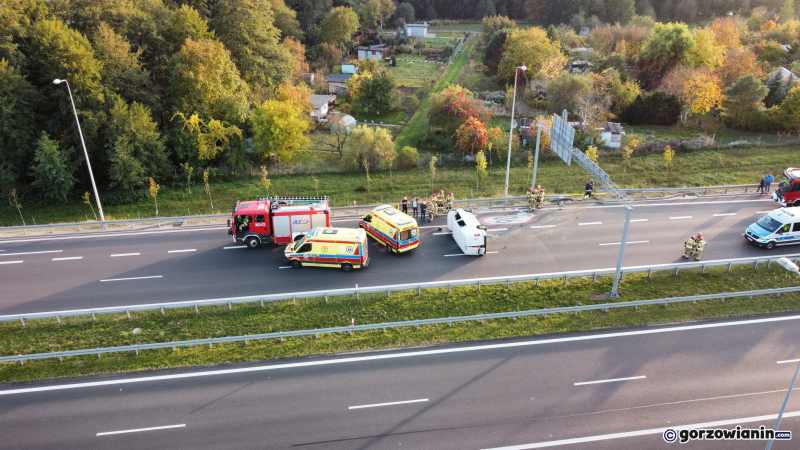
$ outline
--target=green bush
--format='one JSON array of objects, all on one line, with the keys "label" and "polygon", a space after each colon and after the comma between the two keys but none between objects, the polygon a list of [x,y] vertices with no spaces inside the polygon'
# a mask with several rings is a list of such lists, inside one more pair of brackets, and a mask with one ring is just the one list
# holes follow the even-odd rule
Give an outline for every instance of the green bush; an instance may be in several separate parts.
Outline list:
[{"label": "green bush", "polygon": [[417,151],[414,147],[406,146],[399,150],[397,157],[397,163],[398,167],[403,168],[410,168],[417,167],[419,156]]}]

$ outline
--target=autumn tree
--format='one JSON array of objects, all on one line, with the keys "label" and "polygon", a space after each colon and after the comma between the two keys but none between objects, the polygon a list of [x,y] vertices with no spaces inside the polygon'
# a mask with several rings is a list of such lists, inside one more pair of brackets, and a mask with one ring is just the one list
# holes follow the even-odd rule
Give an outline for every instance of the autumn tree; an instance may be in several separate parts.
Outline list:
[{"label": "autumn tree", "polygon": [[800,87],[793,87],[788,93],[786,97],[780,105],[775,107],[770,111],[771,115],[780,128],[785,131],[800,131]]},{"label": "autumn tree", "polygon": [[379,127],[370,127],[366,125],[360,125],[356,127],[346,145],[346,156],[351,165],[365,169],[370,168],[374,169],[379,167],[382,161],[387,160],[387,156],[395,156],[394,144],[389,130]]},{"label": "autumn tree", "polygon": [[292,58],[291,65],[292,80],[300,80],[300,75],[309,71],[309,66],[306,61],[305,46],[299,41],[293,37],[289,36],[283,39],[282,46],[288,51]]},{"label": "autumn tree", "polygon": [[671,23],[665,24],[657,23],[651,36],[638,56],[636,63],[636,74],[646,89],[654,89],[659,86],[664,76],[679,65],[688,63],[692,52],[696,44],[693,37],[689,31],[687,25],[680,23]]},{"label": "autumn tree", "polygon": [[360,83],[359,94],[356,102],[358,109],[373,110],[379,115],[383,112],[387,113],[396,108],[398,99],[395,80],[391,72],[384,70],[371,77],[365,79]]},{"label": "autumn tree", "polygon": [[695,67],[704,67],[713,70],[723,64],[725,53],[725,48],[718,43],[716,36],[713,30],[706,28],[698,28],[691,33],[696,45],[690,50],[688,59],[691,65]]},{"label": "autumn tree", "polygon": [[750,50],[733,50],[726,55],[721,66],[718,67],[715,72],[719,78],[722,86],[729,86],[744,76],[752,74],[759,78],[763,73],[762,67],[758,60],[756,55]]},{"label": "autumn tree", "polygon": [[182,156],[189,158],[195,158],[199,160],[211,160],[215,158],[229,147],[231,139],[241,137],[242,133],[241,129],[235,125],[231,125],[219,120],[214,119],[204,120],[197,114],[193,114],[187,118],[183,113],[178,112],[173,116],[172,120],[179,119],[182,124],[183,139],[182,143],[187,143],[191,150],[182,150]]},{"label": "autumn tree", "polygon": [[149,179],[149,190],[150,196],[154,199],[155,207],[155,213],[158,217],[158,212],[157,197],[160,189],[160,185],[151,177]]},{"label": "autumn tree", "polygon": [[502,56],[497,71],[497,77],[502,80],[513,80],[518,66],[524,63],[527,67],[526,75],[530,78],[543,77],[551,78],[557,76],[566,63],[566,58],[561,52],[558,46],[552,42],[541,28],[531,28],[527,29],[514,31],[507,36]]},{"label": "autumn tree", "polygon": [[149,108],[160,110],[161,106],[157,99],[151,77],[140,61],[142,50],[133,51],[129,42],[122,36],[118,34],[106,23],[100,23],[93,37],[93,45],[95,57],[102,63],[101,76],[101,82],[109,91],[118,95],[128,102],[136,101],[145,105]]},{"label": "autumn tree", "polygon": [[483,55],[483,63],[486,68],[486,72],[492,76],[496,75],[503,54],[503,50],[508,36],[513,30],[509,29],[502,29],[494,33],[492,37],[484,48]]},{"label": "autumn tree", "polygon": [[560,115],[564,109],[571,112],[575,112],[579,104],[581,97],[590,95],[593,90],[593,83],[591,77],[583,74],[562,71],[558,77],[550,81],[546,87],[547,93],[548,107],[549,111]]},{"label": "autumn tree", "polygon": [[686,124],[689,114],[699,115],[707,113],[712,108],[720,103],[722,96],[719,81],[713,74],[706,69],[696,69],[685,66],[681,66],[670,72],[665,78],[660,89],[664,92],[671,94],[677,97],[681,103],[682,109],[680,117],[682,124]]},{"label": "autumn tree", "polygon": [[254,151],[260,159],[289,159],[297,152],[308,146],[310,141],[305,133],[311,128],[311,120],[309,114],[313,108],[310,102],[310,91],[303,87],[295,87],[287,83],[279,87],[276,98],[264,102],[256,108],[253,112],[250,124],[253,133]]},{"label": "autumn tree", "polygon": [[596,146],[591,146],[591,145],[586,149],[585,154],[585,156],[590,160],[596,164],[598,159],[598,150]]},{"label": "autumn tree", "polygon": [[606,6],[606,16],[623,25],[627,25],[636,13],[634,0],[608,0]]},{"label": "autumn tree", "polygon": [[230,52],[232,58],[239,70],[243,79],[252,85],[276,86],[287,80],[292,73],[292,56],[289,50],[280,44],[280,31],[273,25],[274,16],[268,0],[216,0],[211,22],[217,37]]},{"label": "autumn tree", "polygon": [[513,30],[517,28],[517,25],[515,21],[505,16],[500,15],[488,16],[482,18],[481,39],[482,45],[487,45],[492,40],[496,33],[502,30]]},{"label": "autumn tree", "polygon": [[487,175],[487,161],[483,151],[481,149],[476,156],[476,168],[478,181],[476,186],[479,190],[480,181],[484,179]]},{"label": "autumn tree", "polygon": [[489,122],[491,115],[484,106],[475,101],[470,91],[457,85],[455,86],[449,86],[441,92],[431,95],[429,102],[428,117],[428,124],[432,127],[439,127],[448,135],[452,135],[459,126],[469,118],[473,117],[486,124]]},{"label": "autumn tree", "polygon": [[30,173],[34,180],[32,185],[42,197],[47,199],[68,201],[68,195],[76,182],[73,175],[75,167],[70,161],[69,153],[61,150],[57,142],[50,139],[46,133],[42,132],[36,144],[35,157]]},{"label": "autumn tree", "polygon": [[741,78],[731,86],[723,91],[724,96],[721,103],[722,109],[725,115],[730,118],[731,125],[737,128],[745,128],[752,123],[754,115],[762,113],[765,109],[763,101],[770,90],[754,75],[749,75]]},{"label": "autumn tree", "polygon": [[218,41],[207,39],[194,40],[188,37],[183,47],[173,58],[172,66],[171,93],[174,100],[175,111],[190,115],[196,113],[203,120],[216,120],[237,126],[245,122],[249,110],[247,96],[249,89],[246,83],[240,78],[238,70],[231,59],[229,51]]},{"label": "autumn tree", "polygon": [[290,37],[298,41],[303,39],[304,33],[297,18],[297,12],[291,8],[282,0],[268,0],[274,16],[274,26],[278,28],[281,32],[281,40]]},{"label": "autumn tree", "polygon": [[714,20],[708,28],[714,33],[717,43],[722,46],[723,50],[726,54],[733,49],[738,49],[741,45],[741,31],[732,17],[719,17]]},{"label": "autumn tree", "polygon": [[476,150],[480,151],[484,149],[488,142],[488,131],[486,126],[475,117],[469,117],[456,131],[456,139],[457,147],[465,154],[468,150],[471,156]]},{"label": "autumn tree", "polygon": [[135,102],[129,106],[122,99],[117,99],[109,112],[109,119],[106,140],[110,163],[109,172],[112,187],[120,187],[126,190],[132,191],[145,185],[149,175],[164,176],[170,172],[170,164],[165,146],[157,125],[152,119],[150,111],[143,105]]},{"label": "autumn tree", "polygon": [[322,42],[331,44],[341,48],[349,41],[359,28],[359,21],[358,16],[353,9],[343,6],[332,8],[325,17],[320,25],[320,29],[319,36]]},{"label": "autumn tree", "polygon": [[672,149],[670,145],[666,145],[665,150],[662,156],[664,168],[665,167],[669,173],[669,171],[674,165],[673,159],[675,154],[674,150]]}]

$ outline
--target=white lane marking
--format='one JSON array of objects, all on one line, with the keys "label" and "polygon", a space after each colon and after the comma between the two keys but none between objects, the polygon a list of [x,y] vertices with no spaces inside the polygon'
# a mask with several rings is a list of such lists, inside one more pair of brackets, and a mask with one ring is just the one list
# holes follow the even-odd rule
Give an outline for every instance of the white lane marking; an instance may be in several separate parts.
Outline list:
[{"label": "white lane marking", "polygon": [[630,220],[630,222],[646,222],[649,220],[647,219],[634,219]]},{"label": "white lane marking", "polygon": [[374,404],[363,405],[351,406],[347,409],[353,410],[351,409],[357,409],[377,407],[405,404],[424,402],[428,402],[430,400],[426,398],[427,399],[420,399],[404,401],[393,402]]},{"label": "white lane marking", "polygon": [[496,229],[486,230],[489,232],[506,231],[509,229],[507,228],[500,228]]},{"label": "white lane marking", "polygon": [[484,253],[486,254],[495,254],[499,252],[497,251],[493,251],[489,252]]},{"label": "white lane marking", "polygon": [[575,386],[579,386],[586,385],[606,383],[633,380],[640,379],[644,379],[647,377],[643,375],[641,376],[637,376],[621,378],[601,380],[592,381],[584,382],[578,382],[574,383]]},{"label": "white lane marking", "polygon": [[191,378],[234,374],[305,367],[323,366],[379,360],[386,360],[468,352],[564,343],[621,337],[645,335],[726,327],[800,320],[800,315],[773,317],[725,322],[654,328],[632,331],[596,334],[527,341],[425,350],[319,360],[238,368],[142,377],[58,385],[53,385],[16,389],[0,390],[0,396],[81,388]]},{"label": "white lane marking", "polygon": [[57,261],[74,260],[78,260],[82,259],[82,256],[79,256],[75,257],[67,257],[57,258],[53,258],[52,261]]},{"label": "white lane marking", "polygon": [[181,428],[186,426],[186,424],[181,424],[177,425],[172,425],[146,428],[125,430],[106,432],[101,432],[96,434],[96,436],[100,436],[120,434],[148,431],[167,429],[177,428]]},{"label": "white lane marking", "polygon": [[14,264],[23,263],[23,260],[19,260],[15,261],[0,261],[0,264]]},{"label": "white lane marking", "polygon": [[128,278],[108,279],[103,279],[99,281],[103,282],[118,281],[132,280],[147,279],[160,278],[164,277],[160,275],[158,276],[154,276],[134,277]]},{"label": "white lane marking", "polygon": [[[651,242],[648,240],[644,240],[646,241],[627,241],[626,244],[648,243]],[[606,243],[598,244],[601,246],[619,245],[622,243],[618,242],[615,242],[617,243]]]},{"label": "white lane marking", "polygon": [[777,361],[777,364],[782,364],[791,363],[800,362],[800,359],[791,359],[793,360],[789,360]]},{"label": "white lane marking", "polygon": [[578,223],[579,226],[594,225],[598,225],[603,223],[601,222],[590,222],[588,223]]},{"label": "white lane marking", "polygon": [[125,254],[113,254],[109,256],[112,257],[119,257],[134,256],[138,256],[141,254],[139,253],[127,253]]},{"label": "white lane marking", "polygon": [[734,213],[726,213],[724,214],[714,214],[715,217],[728,216],[733,216],[737,215]]},{"label": "white lane marking", "polygon": [[673,217],[669,217],[670,220],[690,219],[693,217],[691,216],[677,216]]},{"label": "white lane marking", "polygon": [[231,246],[223,247],[223,249],[234,249],[247,248],[246,244],[241,246]]},{"label": "white lane marking", "polygon": [[554,225],[542,225],[540,226],[531,226],[532,229],[541,228],[553,228],[556,226]]},{"label": "white lane marking", "polygon": [[[591,436],[559,440],[492,448],[484,450],[525,450],[568,445],[575,444],[582,444],[613,439],[625,438],[657,434],[662,434],[668,429],[678,430],[683,429],[714,428],[745,423],[762,422],[772,421],[777,418],[777,414],[758,416],[693,424],[679,425],[653,429],[638,430],[634,431]],[[783,414],[784,418],[800,417],[800,411],[788,412]]]},{"label": "white lane marking", "polygon": [[70,239],[82,239],[87,238],[110,237],[142,235],[152,234],[173,233],[203,231],[226,230],[230,227],[225,226],[223,227],[208,227],[192,229],[176,230],[146,231],[148,232],[131,232],[107,233],[97,232],[97,234],[90,235],[72,236],[48,237],[24,239],[12,239],[0,241],[0,243],[31,242]]},{"label": "white lane marking", "polygon": [[771,211],[757,211],[756,214],[758,214],[767,213]]},{"label": "white lane marking", "polygon": [[6,256],[27,255],[38,254],[55,253],[59,253],[64,251],[62,250],[54,250],[50,251],[42,251],[32,252],[12,253],[7,253],[0,255],[1,256]]},{"label": "white lane marking", "polygon": [[449,235],[453,233],[450,232],[442,232],[438,233],[431,233],[434,235]]},{"label": "white lane marking", "polygon": [[292,266],[279,266],[279,269],[288,269],[292,268]]},{"label": "white lane marking", "polygon": [[[732,203],[745,203],[756,202],[773,201],[770,199],[758,199],[754,200],[742,200],[720,201],[696,202],[668,203],[656,203],[650,204],[637,202],[636,207],[660,206],[675,206],[698,205],[712,204],[716,205]],[[588,209],[613,208],[622,208],[626,206],[617,204],[615,205],[589,206],[582,206],[583,208]]]},{"label": "white lane marking", "polygon": [[196,252],[196,249],[183,249],[181,250],[169,250],[168,253],[175,253],[192,252]]}]

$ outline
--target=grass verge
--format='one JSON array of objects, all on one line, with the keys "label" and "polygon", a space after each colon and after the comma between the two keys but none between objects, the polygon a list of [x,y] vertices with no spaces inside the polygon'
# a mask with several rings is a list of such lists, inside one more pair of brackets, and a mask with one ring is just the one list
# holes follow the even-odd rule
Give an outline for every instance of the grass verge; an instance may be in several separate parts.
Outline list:
[{"label": "grass verge", "polygon": [[[165,318],[158,312],[133,313],[130,320],[124,314],[101,316],[96,323],[89,318],[64,318],[61,325],[52,320],[31,320],[25,329],[17,323],[0,323],[0,340],[4,355],[173,341],[348,325],[352,317],[359,323],[373,323],[590,304],[607,301],[605,294],[611,289],[612,277],[600,277],[594,284],[590,278],[571,280],[567,285],[555,280],[543,281],[538,288],[532,283],[518,283],[507,289],[502,285],[456,288],[449,295],[446,289],[427,290],[419,297],[415,291],[394,293],[388,298],[383,294],[338,297],[327,303],[322,298],[300,300],[295,307],[291,301],[270,303],[262,310],[259,305],[239,305],[229,312],[226,307],[208,307],[195,314],[193,309],[167,311]],[[541,334],[567,332],[796,310],[800,308],[800,294],[784,294],[779,297],[765,296],[760,298],[678,304],[619,309],[572,314],[549,314],[546,319],[540,316],[467,323],[403,328],[345,334],[275,340],[220,345],[210,349],[200,346],[181,348],[177,350],[149,350],[134,354],[112,354],[101,357],[71,357],[62,362],[55,360],[28,361],[23,367],[17,363],[0,363],[0,382],[18,382],[87,375],[358,351]],[[707,269],[705,274],[691,269],[677,276],[667,273],[626,275],[620,287],[621,301],[659,298],[668,295],[672,297],[799,285],[800,280],[776,265],[769,269],[734,268],[729,274],[726,268]],[[144,330],[139,334],[130,334],[136,326]]]}]

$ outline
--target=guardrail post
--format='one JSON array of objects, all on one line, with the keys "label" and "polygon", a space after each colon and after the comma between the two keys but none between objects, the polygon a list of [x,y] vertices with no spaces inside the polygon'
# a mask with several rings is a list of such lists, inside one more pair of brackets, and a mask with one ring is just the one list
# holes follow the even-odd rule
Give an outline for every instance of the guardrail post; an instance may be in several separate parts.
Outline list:
[{"label": "guardrail post", "polygon": [[678,275],[679,267],[676,267],[675,274],[676,277]]},{"label": "guardrail post", "polygon": [[60,316],[58,315],[56,315],[58,325],[59,324],[61,324]]},{"label": "guardrail post", "polygon": [[[139,353],[139,350],[137,349],[135,349],[135,353],[138,357]],[[173,350],[174,352],[174,348],[173,346]]]},{"label": "guardrail post", "polygon": [[695,305],[696,305],[696,300],[693,300],[692,304]]},{"label": "guardrail post", "polygon": [[[296,297],[293,296],[293,306],[296,306]],[[229,304],[230,306],[230,303]]]},{"label": "guardrail post", "polygon": [[165,316],[165,313],[163,305],[161,308],[162,316]]},{"label": "guardrail post", "polygon": [[564,285],[568,284],[567,283],[568,276],[566,275],[565,274],[564,281]]},{"label": "guardrail post", "polygon": [[481,282],[478,282],[478,290],[480,293],[481,287]]},{"label": "guardrail post", "polygon": [[721,297],[721,302],[724,302],[725,301],[725,297]]},{"label": "guardrail post", "polygon": [[96,322],[96,317],[94,312],[92,312],[92,316],[93,322]]},{"label": "guardrail post", "polygon": [[728,272],[730,273],[731,271],[732,263],[729,263],[728,268]]},{"label": "guardrail post", "polygon": [[637,309],[638,311],[638,305],[636,305],[634,307],[636,312]]},{"label": "guardrail post", "polygon": [[536,285],[537,287],[539,286],[539,282],[540,280],[537,276],[536,281]]},{"label": "guardrail post", "polygon": [[[325,303],[328,303],[328,295],[326,292],[325,297]],[[263,306],[263,299],[262,301],[262,308]]]},{"label": "guardrail post", "polygon": [[769,270],[772,260],[768,260],[768,264],[767,267]]},{"label": "guardrail post", "polygon": [[20,317],[20,322],[21,320],[22,327],[26,327],[25,326],[24,318]]},{"label": "guardrail post", "polygon": [[450,294],[452,289],[452,285],[450,283],[448,286],[448,294]]},{"label": "guardrail post", "polygon": [[758,262],[757,260],[754,264],[754,267],[752,268],[757,269],[758,263]]},{"label": "guardrail post", "polygon": [[198,305],[194,305],[195,307],[196,314],[199,314],[199,310]]},{"label": "guardrail post", "polygon": [[418,287],[418,296],[421,296],[421,287]]},{"label": "guardrail post", "polygon": [[507,289],[511,288],[510,287],[510,280],[507,280]]},{"label": "guardrail post", "polygon": [[101,359],[101,353],[96,354],[98,355],[98,359]]},{"label": "guardrail post", "polygon": [[593,275],[593,279],[592,282],[595,283],[596,281],[597,274],[596,271]]},{"label": "guardrail post", "polygon": [[127,318],[130,319],[130,311],[128,310],[126,310]]},{"label": "guardrail post", "polygon": [[63,358],[60,354],[59,357],[60,362],[63,362]]},{"label": "guardrail post", "polygon": [[20,361],[21,366],[24,366],[24,360],[20,359],[19,361]]},{"label": "guardrail post", "polygon": [[212,349],[212,344],[213,343],[209,342],[209,349]]},{"label": "guardrail post", "polygon": [[702,266],[701,274],[704,274],[705,272],[706,265],[704,263]]},{"label": "guardrail post", "polygon": [[649,269],[648,272],[648,278],[651,278],[652,273],[652,269]]},{"label": "guardrail post", "polygon": [[391,290],[389,289],[387,289],[387,298],[390,298],[391,294]]}]

